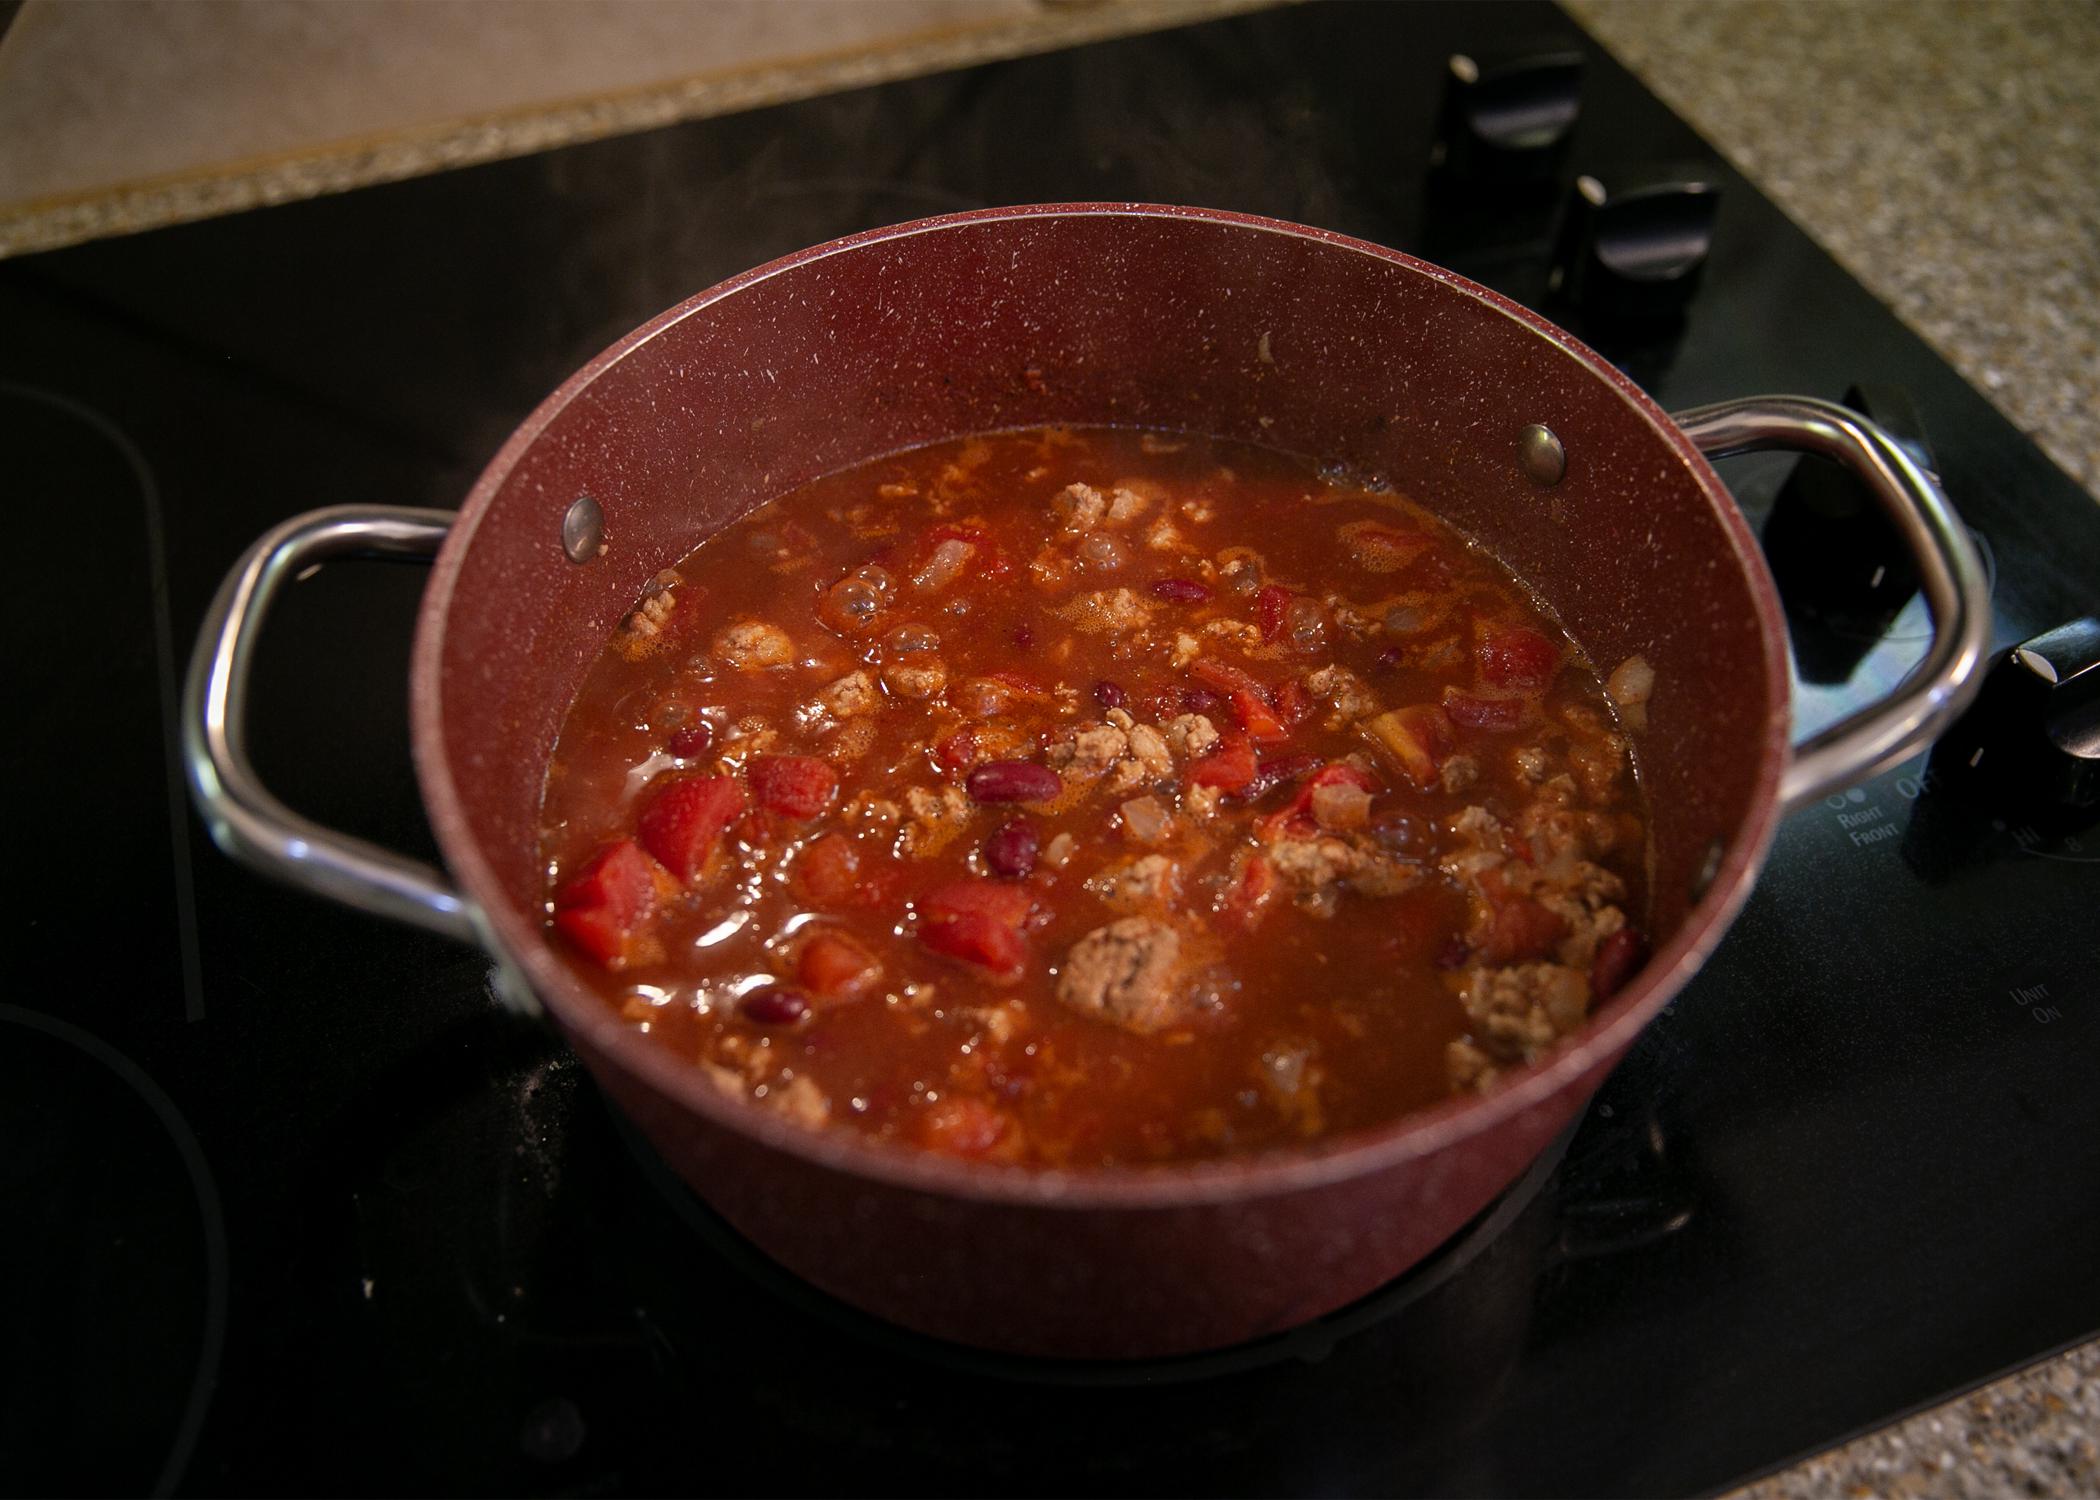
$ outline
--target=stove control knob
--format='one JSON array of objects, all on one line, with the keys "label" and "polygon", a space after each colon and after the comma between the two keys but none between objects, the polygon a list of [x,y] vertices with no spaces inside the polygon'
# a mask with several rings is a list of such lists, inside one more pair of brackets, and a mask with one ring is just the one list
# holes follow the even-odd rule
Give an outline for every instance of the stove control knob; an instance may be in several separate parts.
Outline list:
[{"label": "stove control knob", "polygon": [[1612,189],[1595,176],[1578,176],[1560,228],[1548,281],[1549,295],[1576,306],[1587,318],[1634,321],[1670,319],[1680,314],[1696,290],[1709,254],[1720,193],[1715,183],[1694,177]]},{"label": "stove control knob", "polygon": [[2100,804],[2100,617],[2086,616],[2034,637],[2008,651],[1992,664],[1975,704],[1942,740],[1934,755],[1934,769],[1989,789],[1994,795],[2023,806],[2086,810]]},{"label": "stove control knob", "polygon": [[[1798,461],[1775,498],[1762,534],[1766,556],[1789,609],[1880,633],[1916,592],[1920,583],[1912,555],[1887,514],[1849,471],[1832,462],[1806,457]],[[1927,473],[1936,473],[1936,462],[1914,404],[1899,387],[1852,386],[1842,403],[1886,430]]]},{"label": "stove control knob", "polygon": [[1461,53],[1449,57],[1437,138],[1431,150],[1430,167],[1449,181],[1483,186],[1537,184],[1557,177],[1579,112],[1583,59],[1579,52],[1526,56],[1487,64]]}]

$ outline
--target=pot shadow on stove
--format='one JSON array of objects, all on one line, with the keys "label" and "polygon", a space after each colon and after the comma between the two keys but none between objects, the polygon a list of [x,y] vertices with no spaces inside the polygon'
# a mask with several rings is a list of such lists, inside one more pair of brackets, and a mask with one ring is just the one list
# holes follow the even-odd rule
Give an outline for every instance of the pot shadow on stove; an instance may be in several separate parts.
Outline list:
[{"label": "pot shadow on stove", "polygon": [[319,1144],[293,1224],[345,1223],[300,1273],[340,1285],[321,1315],[330,1363],[268,1398],[286,1473],[296,1452],[337,1451],[347,1484],[413,1473],[423,1482],[558,1493],[653,1492],[707,1482],[727,1490],[776,1491],[848,1485],[874,1492],[1107,1489],[1507,1489],[1512,1413],[1525,1410],[1524,1360],[1541,1343],[1540,1310],[1590,1263],[1647,1249],[1690,1223],[1698,1176],[1659,1122],[1629,1103],[1564,1140],[1451,1245],[1388,1288],[1305,1329],[1245,1348],[1173,1362],[1085,1365],[992,1356],[914,1335],[847,1308],[770,1263],[704,1207],[586,1080],[582,1068],[548,1031],[490,1010],[443,1033],[416,1061],[343,1105],[337,1135]]},{"label": "pot shadow on stove", "polygon": [[[637,1256],[634,1302],[648,1309],[686,1383],[708,1389],[707,1367],[736,1350],[737,1396],[749,1424],[786,1438],[767,1447],[789,1465],[733,1474],[734,1482],[777,1488],[819,1484],[831,1462],[870,1490],[961,1491],[990,1484],[1026,1491],[1129,1489],[1481,1489],[1495,1486],[1502,1443],[1487,1441],[1533,1334],[1536,1300],[1569,1263],[1643,1249],[1689,1223],[1688,1184],[1659,1124],[1624,1117],[1583,1146],[1582,1201],[1569,1202],[1565,1135],[1501,1200],[1422,1266],[1357,1304],[1287,1335],[1211,1355],[1135,1363],[1041,1361],[982,1353],[912,1334],[848,1308],[775,1266],[713,1215],[593,1093],[584,1092],[570,1139],[581,1155],[594,1133],[617,1141],[630,1158],[622,1188],[597,1211],[637,1244],[684,1241],[688,1253]],[[691,1455],[642,1430],[626,1461],[646,1486],[691,1482]],[[718,1290],[696,1302],[689,1281],[696,1271]],[[1085,1434],[1083,1442],[1045,1443],[1058,1434]]]},{"label": "pot shadow on stove", "polygon": [[[1045,1361],[989,1354],[923,1337],[852,1310],[775,1266],[711,1213],[596,1101],[602,1124],[632,1151],[630,1211],[653,1223],[638,1232],[679,1236],[712,1277],[727,1279],[724,1292],[703,1309],[671,1284],[637,1292],[660,1319],[670,1353],[689,1372],[705,1369],[726,1348],[742,1348],[739,1397],[749,1426],[772,1433],[776,1466],[733,1474],[734,1483],[789,1490],[820,1484],[833,1464],[873,1492],[959,1493],[986,1486],[1030,1493],[1164,1489],[1362,1489],[1367,1476],[1332,1470],[1366,1430],[1379,1434],[1378,1447],[1450,1440],[1483,1420],[1523,1346],[1533,1284],[1555,1228],[1544,1188],[1552,1163],[1536,1171],[1447,1274],[1434,1264],[1309,1328],[1243,1348],[1176,1360],[1133,1362]],[[637,1459],[645,1486],[691,1483],[691,1454],[654,1445]],[[644,1274],[675,1262],[651,1255],[637,1264]],[[1049,1442],[1057,1434],[1084,1434],[1080,1441]]]},{"label": "pot shadow on stove", "polygon": [[217,1436],[240,1445],[251,1473],[303,1474],[326,1454],[334,1482],[350,1490],[395,1488],[409,1475],[419,1488],[530,1488],[528,1419],[548,1399],[548,1383],[527,1355],[542,1349],[557,1367],[575,1350],[606,1342],[641,1346],[631,1324],[571,1288],[583,1277],[564,1243],[575,1196],[568,1181],[567,1120],[583,1069],[550,1029],[503,1011],[494,1004],[436,1033],[402,1066],[370,1077],[334,1111],[331,1129],[306,1149],[286,1201],[250,1253],[284,1260],[249,1272],[256,1284],[289,1282],[248,1315],[286,1324],[263,1334],[269,1353]]}]

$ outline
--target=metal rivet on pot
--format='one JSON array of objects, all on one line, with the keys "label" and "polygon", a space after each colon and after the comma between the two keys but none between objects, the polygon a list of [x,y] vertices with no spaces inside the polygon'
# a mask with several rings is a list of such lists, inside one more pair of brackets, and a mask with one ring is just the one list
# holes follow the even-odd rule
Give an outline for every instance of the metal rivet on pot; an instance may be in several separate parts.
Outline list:
[{"label": "metal rivet on pot", "polygon": [[1695,904],[1705,897],[1718,875],[1724,856],[1724,846],[1718,838],[1708,845],[1698,870],[1693,878],[1690,895]]},{"label": "metal rivet on pot", "polygon": [[1566,471],[1566,453],[1560,439],[1546,426],[1534,423],[1526,426],[1518,436],[1518,452],[1521,466],[1529,477],[1542,486],[1550,486],[1558,483]]},{"label": "metal rivet on pot", "polygon": [[565,553],[572,562],[581,563],[587,562],[599,555],[604,547],[604,516],[600,504],[588,495],[578,496],[565,512],[562,524],[562,543]]}]

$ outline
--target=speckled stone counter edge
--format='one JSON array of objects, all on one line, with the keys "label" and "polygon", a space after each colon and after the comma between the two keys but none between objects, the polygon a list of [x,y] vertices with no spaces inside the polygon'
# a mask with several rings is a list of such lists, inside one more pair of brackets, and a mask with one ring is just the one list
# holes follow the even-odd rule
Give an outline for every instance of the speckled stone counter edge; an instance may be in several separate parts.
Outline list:
[{"label": "speckled stone counter edge", "polygon": [[1930,1497],[1934,1500],[1982,1500],[2009,1495],[2074,1496],[2100,1494],[2100,1340],[2094,1340],[1841,1445],[1732,1492],[1727,1500],[1805,1500],[1827,1496]]},{"label": "speckled stone counter edge", "polygon": [[2100,122],[2100,7],[2086,0],[1726,0],[1665,4],[1652,0],[1561,0],[1573,16],[2078,482],[2100,493]]},{"label": "speckled stone counter edge", "polygon": [[1121,0],[1113,4],[1059,7],[1022,23],[996,22],[903,38],[891,46],[817,55],[684,79],[618,94],[567,101],[329,145],[80,195],[0,208],[0,259],[445,170],[896,79],[985,63],[1272,6],[1281,0]]}]

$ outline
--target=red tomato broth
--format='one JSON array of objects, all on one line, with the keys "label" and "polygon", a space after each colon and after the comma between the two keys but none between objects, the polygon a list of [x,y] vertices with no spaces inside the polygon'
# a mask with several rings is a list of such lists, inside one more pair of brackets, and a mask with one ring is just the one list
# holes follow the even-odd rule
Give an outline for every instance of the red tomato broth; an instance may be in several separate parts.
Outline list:
[{"label": "red tomato broth", "polygon": [[[550,912],[592,940],[564,951],[606,1003],[730,1090],[803,1120],[990,1159],[1064,1166],[1239,1154],[1381,1123],[1539,1056],[1580,1021],[1570,973],[1623,983],[1635,952],[1648,838],[1632,756],[1598,674],[1507,570],[1417,506],[1270,449],[1120,429],[1043,429],[945,441],[828,476],[743,517],[660,578],[590,671],[558,739],[542,811]],[[572,880],[668,795],[726,823],[689,884],[668,874],[632,942],[575,913]],[[1126,920],[1175,935],[1169,974],[1130,1015],[1071,998],[1076,944]],[[1139,728],[1167,725],[1197,705],[1219,738],[1124,788]],[[1088,884],[1105,871],[1157,853],[1175,868],[1177,895],[1119,911]],[[845,938],[879,968],[832,994],[808,986],[840,969],[836,947],[805,964],[802,946],[819,934]],[[1089,778],[1073,737],[1128,712],[1125,759]],[[1128,589],[1147,621],[1089,630],[1121,606],[1074,610],[1074,600]],[[1169,817],[1161,844],[1137,844],[1125,804],[1149,798]],[[970,780],[979,767],[1064,758],[1058,791],[1008,769]],[[1457,831],[1474,808],[1505,829],[1489,869],[1475,833]],[[805,1011],[766,995],[755,1021],[738,999],[784,987],[805,995]],[[1017,820],[1035,835],[1028,874],[1009,857]],[[699,777],[734,777],[745,799],[697,795]],[[1311,811],[1318,787],[1331,813],[1370,825],[1321,827]],[[898,804],[896,826],[856,817],[870,801]],[[1111,512],[1074,530],[1092,509],[1072,488],[1089,487]],[[1144,501],[1142,515],[1110,519],[1125,494]],[[1538,906],[1574,911],[1577,934]],[[874,695],[838,686],[858,670]],[[805,759],[838,771],[835,791]]]}]

